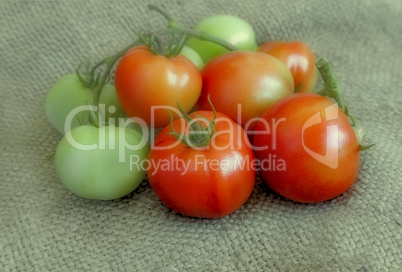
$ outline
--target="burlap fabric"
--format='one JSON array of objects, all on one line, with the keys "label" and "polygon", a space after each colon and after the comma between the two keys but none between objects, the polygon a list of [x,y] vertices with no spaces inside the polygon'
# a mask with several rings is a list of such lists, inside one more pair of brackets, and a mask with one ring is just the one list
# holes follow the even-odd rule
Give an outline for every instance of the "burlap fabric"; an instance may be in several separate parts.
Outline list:
[{"label": "burlap fabric", "polygon": [[333,1],[329,0],[293,1],[153,1],[176,17],[182,24],[191,27],[199,20],[211,15],[225,13],[237,15],[249,21],[256,30],[258,41],[299,39],[310,45],[318,56],[324,56],[329,59],[342,87],[350,108],[362,121],[367,131],[367,141],[378,143],[373,149],[362,154],[360,173],[356,183],[345,194],[330,201],[313,205],[297,204],[280,198],[259,182],[248,202],[234,214],[218,220],[202,220],[185,217],[172,212],[159,201],[147,182],[126,198],[113,201],[96,201],[79,198],[65,189],[56,176],[52,160],[45,160],[54,150],[60,137],[47,121],[43,111],[46,92],[58,78],[73,71],[77,64],[89,57],[96,61],[128,45],[134,38],[131,29],[163,29],[165,20],[156,13],[148,11],[145,1],[3,0],[0,4],[0,213],[0,271],[400,271],[402,266],[401,245],[401,186],[402,86],[402,2],[397,0]]}]

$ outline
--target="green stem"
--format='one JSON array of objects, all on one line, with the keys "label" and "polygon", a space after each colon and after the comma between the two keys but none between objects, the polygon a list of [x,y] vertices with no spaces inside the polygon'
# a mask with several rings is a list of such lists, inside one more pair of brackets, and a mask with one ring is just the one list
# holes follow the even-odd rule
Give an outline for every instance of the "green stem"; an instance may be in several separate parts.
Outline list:
[{"label": "green stem", "polygon": [[334,99],[338,105],[345,114],[350,119],[352,127],[354,127],[356,132],[358,131],[360,135],[356,135],[359,140],[359,149],[362,151],[369,149],[376,144],[366,145],[362,145],[360,141],[363,141],[364,131],[362,127],[358,121],[356,117],[350,114],[348,107],[344,103],[342,99],[341,92],[337,81],[333,74],[329,64],[328,60],[324,58],[321,58],[317,61],[316,66],[320,73],[324,83],[324,88],[315,92],[317,94],[328,97]]},{"label": "green stem", "polygon": [[162,15],[169,23],[170,25],[170,23],[174,24],[174,23],[178,24],[177,23],[174,19],[173,17],[172,17],[163,10],[158,7],[154,5],[150,5],[152,4],[148,5],[148,8],[152,11],[156,11]]},{"label": "green stem", "polygon": [[[101,122],[99,122],[99,120],[95,113],[92,111],[90,111],[90,117],[89,115],[90,121],[94,126],[98,127],[98,128],[102,126]],[[90,105],[87,99],[86,102],[88,106]]]},{"label": "green stem", "polygon": [[225,48],[230,51],[236,51],[239,49],[238,48],[226,41],[217,37],[211,35],[205,32],[201,31],[191,30],[179,28],[178,31],[180,33],[186,33],[192,37],[196,38],[203,41],[208,41],[219,45]]},{"label": "green stem", "polygon": [[95,65],[92,69],[90,73],[91,77],[90,82],[93,82],[94,78],[95,70],[99,67],[104,64],[106,64],[106,68],[103,73],[102,72],[98,79],[98,84],[95,86],[93,96],[93,103],[96,107],[99,103],[99,101],[102,89],[110,75],[110,72],[114,65],[117,61],[120,58],[130,49],[141,44],[143,42],[140,40],[136,41],[120,51],[114,55],[108,57],[102,60]]},{"label": "green stem", "polygon": [[316,64],[317,68],[319,71],[324,82],[324,94],[329,97],[335,99],[335,100],[340,108],[344,111],[345,107],[341,97],[341,92],[338,83],[336,79],[333,75],[328,60],[324,58],[320,58],[317,62]]},{"label": "green stem", "polygon": [[88,87],[92,87],[94,83],[95,79],[95,73],[96,69],[104,64],[105,64],[105,60],[106,59],[102,60],[92,67],[91,72],[89,74],[89,78]]},{"label": "green stem", "polygon": [[238,48],[229,43],[224,40],[214,36],[202,31],[190,30],[182,28],[178,22],[172,17],[160,8],[153,5],[147,5],[150,10],[156,11],[162,15],[168,22],[168,27],[172,29],[175,29],[175,32],[181,34],[187,34],[188,36],[196,38],[201,40],[206,41],[212,42],[221,46],[225,48],[230,51],[236,51],[239,49]]}]

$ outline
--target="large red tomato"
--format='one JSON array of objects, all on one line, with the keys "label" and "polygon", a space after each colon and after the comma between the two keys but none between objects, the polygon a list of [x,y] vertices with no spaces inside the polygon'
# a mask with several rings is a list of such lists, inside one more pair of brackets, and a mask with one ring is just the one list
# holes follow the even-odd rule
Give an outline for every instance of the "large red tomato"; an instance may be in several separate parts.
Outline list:
[{"label": "large red tomato", "polygon": [[[170,208],[182,214],[194,217],[209,218],[221,217],[233,212],[243,205],[249,197],[253,189],[255,178],[254,154],[246,133],[242,128],[225,115],[218,113],[215,125],[216,132],[209,143],[204,147],[193,148],[186,145],[170,134],[171,130],[170,126],[165,127],[156,139],[149,155],[147,172],[149,181],[158,197]],[[214,113],[210,111],[197,111],[189,116],[198,118],[197,123],[204,122],[204,128],[208,125],[202,117],[212,121],[214,117]],[[188,128],[183,119],[177,119],[172,123],[172,127],[175,132],[189,134]],[[194,141],[196,145],[200,141]]]},{"label": "large red tomato", "polygon": [[353,129],[347,117],[337,104],[325,97],[314,94],[303,93],[290,96],[279,101],[266,111],[257,125],[253,143],[256,151],[256,156],[260,163],[260,172],[266,184],[279,194],[287,198],[298,202],[311,203],[323,201],[336,197],[346,191],[356,180],[359,167],[359,144]]},{"label": "large red tomato", "polygon": [[225,114],[243,126],[248,131],[252,131],[257,123],[252,120],[261,116],[269,106],[281,98],[293,94],[294,90],[293,78],[290,72],[284,64],[275,58],[265,53],[248,51],[237,51],[224,54],[208,62],[202,71],[203,87],[201,96],[198,105],[200,109],[209,109],[208,94],[217,111]]},{"label": "large red tomato", "polygon": [[259,47],[258,51],[264,52],[269,54],[275,57],[284,63],[288,68],[291,72],[294,79],[295,88],[300,88],[297,92],[311,92],[314,88],[317,78],[317,70],[315,64],[315,58],[314,54],[309,47],[305,44],[299,41],[294,41],[292,42],[269,42],[264,44]]},{"label": "large red tomato", "polygon": [[[160,55],[156,55],[151,52],[144,46],[138,46],[128,51],[122,58],[117,67],[115,78],[117,94],[121,105],[125,113],[131,117],[138,117],[144,120],[149,126],[160,127],[167,125],[170,121],[170,116],[169,111],[165,108],[152,111],[152,106],[170,106],[175,107],[179,101],[185,112],[189,112],[193,107],[197,101],[201,92],[201,87],[202,81],[200,72],[195,65],[182,55],[170,58]],[[154,120],[152,120],[152,114],[154,114]]]}]

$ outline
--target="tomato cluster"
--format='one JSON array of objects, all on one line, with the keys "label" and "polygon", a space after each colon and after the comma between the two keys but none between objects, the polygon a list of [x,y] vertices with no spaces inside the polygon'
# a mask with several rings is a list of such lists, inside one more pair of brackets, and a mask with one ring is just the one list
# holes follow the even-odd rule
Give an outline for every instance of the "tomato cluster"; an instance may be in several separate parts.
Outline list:
[{"label": "tomato cluster", "polygon": [[[340,98],[338,88],[325,59],[317,64],[326,87],[317,94],[313,92],[317,77],[316,59],[310,48],[302,42],[268,42],[258,47],[252,27],[242,19],[229,15],[220,15],[201,20],[191,32],[184,30],[167,16],[174,34],[168,46],[161,46],[159,40],[147,32],[139,33],[140,40],[116,55],[105,59],[84,74],[70,75],[57,82],[50,91],[46,100],[46,114],[51,124],[64,135],[55,152],[56,172],[67,188],[77,195],[87,198],[108,200],[122,197],[133,191],[147,175],[154,192],[170,208],[184,215],[208,218],[225,216],[239,209],[251,195],[258,172],[269,187],[279,194],[293,201],[311,203],[328,200],[345,192],[355,182],[358,172],[360,147],[354,128],[358,125]],[[115,86],[106,82],[114,62],[121,57],[115,73]],[[107,69],[102,76],[95,77],[97,69],[105,63]],[[160,131],[156,138],[148,134]],[[164,14],[157,7],[151,8]]]}]

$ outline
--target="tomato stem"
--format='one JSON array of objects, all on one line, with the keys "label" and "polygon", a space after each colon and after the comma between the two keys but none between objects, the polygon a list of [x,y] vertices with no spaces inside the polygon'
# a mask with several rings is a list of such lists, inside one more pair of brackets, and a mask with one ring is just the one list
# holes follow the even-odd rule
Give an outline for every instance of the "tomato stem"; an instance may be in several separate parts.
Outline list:
[{"label": "tomato stem", "polygon": [[[147,5],[150,10],[156,11],[162,15],[168,22],[168,27],[175,31],[176,35],[177,34],[187,35],[188,38],[191,37],[199,39],[204,41],[208,41],[219,45],[225,48],[230,51],[236,51],[239,49],[238,48],[229,43],[224,40],[214,36],[202,31],[191,30],[182,28],[178,22],[172,17],[163,10],[156,6],[152,5]],[[182,47],[185,44],[183,43],[184,44],[180,46]],[[179,51],[177,54],[181,53]]]},{"label": "tomato stem", "polygon": [[[99,127],[103,126],[102,125],[95,113],[91,110],[90,109],[90,113],[89,117],[90,123],[91,123],[95,126],[99,128]],[[89,100],[86,100],[86,103],[89,107],[90,105],[88,101]]]},{"label": "tomato stem", "polygon": [[159,13],[169,22],[169,27],[171,27],[170,25],[172,25],[177,24],[176,20],[171,16],[163,10],[156,6],[151,4],[149,4],[148,7],[151,11],[155,11]]},{"label": "tomato stem", "polygon": [[335,77],[334,77],[330,66],[328,60],[324,58],[320,58],[317,62],[316,64],[317,68],[319,71],[324,82],[324,87],[323,91],[325,96],[335,99],[335,100],[340,108],[344,111],[345,107],[341,97],[341,91],[339,87],[338,82]]},{"label": "tomato stem", "polygon": [[219,38],[202,31],[191,30],[185,29],[181,29],[180,27],[179,32],[188,34],[189,35],[194,38],[196,38],[203,41],[208,41],[219,45],[225,48],[230,51],[236,51],[239,49],[228,42],[227,42]]},{"label": "tomato stem", "polygon": [[[201,147],[208,147],[212,139],[216,132],[215,126],[216,116],[216,112],[208,96],[208,99],[214,111],[214,118],[212,122],[206,118],[199,116],[195,114],[196,119],[192,119],[181,107],[179,103],[177,103],[178,108],[183,117],[189,126],[190,134],[181,134],[175,131],[174,131],[172,123],[173,123],[173,117],[171,113],[171,119],[170,126],[171,132],[167,133],[173,136],[179,140],[185,145],[192,148],[196,147],[200,148]],[[204,127],[203,123],[197,124],[197,119],[205,119],[204,120],[208,123],[208,127]]]},{"label": "tomato stem", "polygon": [[[140,45],[143,42],[139,39],[115,54],[107,57],[103,59],[93,66],[89,72],[89,61],[87,62],[86,73],[84,77],[79,73],[82,63],[76,68],[76,73],[82,83],[87,87],[93,89],[93,104],[98,107],[101,92],[105,84],[109,81],[110,77],[110,72],[117,60],[124,55],[127,51],[133,47]],[[98,71],[102,65],[106,65],[106,69]],[[95,76],[96,72],[98,74]]]},{"label": "tomato stem", "polygon": [[102,89],[106,82],[109,77],[110,79],[110,72],[114,65],[117,61],[120,58],[130,49],[143,43],[139,40],[137,40],[114,55],[108,57],[104,59],[104,63],[106,64],[106,68],[99,80],[99,82],[94,90],[94,104],[97,105],[99,104],[99,100],[101,92]]},{"label": "tomato stem", "polygon": [[317,94],[331,98],[335,100],[339,107],[346,115],[350,120],[352,126],[355,130],[356,135],[359,141],[359,148],[362,151],[366,150],[375,145],[376,144],[364,145],[360,144],[363,140],[364,135],[364,131],[362,127],[356,117],[350,114],[348,107],[344,103],[342,99],[341,90],[339,87],[338,81],[336,79],[333,75],[330,65],[327,59],[321,57],[316,63],[317,68],[320,73],[324,83],[324,88],[316,92]]}]

